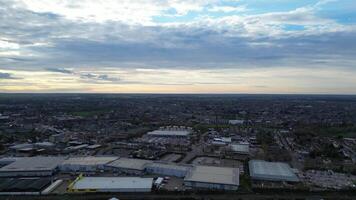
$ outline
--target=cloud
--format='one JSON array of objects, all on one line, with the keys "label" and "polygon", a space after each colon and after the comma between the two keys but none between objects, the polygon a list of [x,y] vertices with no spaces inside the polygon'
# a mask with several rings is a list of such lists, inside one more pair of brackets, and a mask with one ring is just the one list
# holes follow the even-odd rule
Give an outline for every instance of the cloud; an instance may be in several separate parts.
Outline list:
[{"label": "cloud", "polygon": [[121,81],[121,79],[116,77],[112,77],[106,74],[98,74],[88,73],[84,73],[80,75],[80,79],[81,78],[88,81],[88,80],[91,81],[97,82],[98,81],[102,82],[102,81],[106,82],[110,82],[113,83]]},{"label": "cloud", "polygon": [[208,11],[211,12],[227,12],[225,13],[232,12],[243,12],[247,10],[247,6],[246,5],[242,5],[242,6],[214,6],[210,8],[208,8]]},{"label": "cloud", "polygon": [[46,70],[52,72],[56,72],[66,74],[73,74],[73,71],[71,70],[66,69],[62,68],[46,68]]},{"label": "cloud", "polygon": [[13,75],[9,73],[4,73],[0,72],[0,80],[3,79],[19,79],[21,78],[13,77]]},{"label": "cloud", "polygon": [[[356,23],[345,23],[330,16],[320,15],[320,11],[326,8],[333,8],[333,12],[339,16],[344,15],[339,1],[322,1],[312,4],[308,1],[298,1],[298,3],[282,3],[288,7],[273,6],[273,10],[268,1],[258,1],[174,0],[159,0],[119,1],[109,0],[104,3],[97,1],[54,0],[49,2],[44,0],[8,0],[0,6],[0,65],[2,70],[14,70],[47,71],[64,74],[63,79],[75,79],[100,83],[140,84],[129,77],[148,76],[152,73],[135,71],[135,69],[170,69],[188,70],[211,69],[215,70],[234,69],[262,69],[275,67],[294,68],[306,67],[313,68],[355,69],[356,39]],[[130,74],[111,74],[107,69],[113,70],[130,71]],[[209,83],[209,81],[200,80],[191,82]],[[179,84],[180,79],[176,79],[174,84]],[[292,27],[302,27],[296,31]]]}]

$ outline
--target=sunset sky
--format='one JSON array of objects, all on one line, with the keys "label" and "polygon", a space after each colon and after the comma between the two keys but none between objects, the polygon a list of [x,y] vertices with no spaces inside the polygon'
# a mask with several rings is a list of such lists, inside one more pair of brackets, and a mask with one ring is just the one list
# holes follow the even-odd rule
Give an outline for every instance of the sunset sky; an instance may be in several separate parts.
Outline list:
[{"label": "sunset sky", "polygon": [[356,0],[167,0],[1,0],[0,5],[0,92],[54,92],[141,93],[255,93],[356,94]]}]

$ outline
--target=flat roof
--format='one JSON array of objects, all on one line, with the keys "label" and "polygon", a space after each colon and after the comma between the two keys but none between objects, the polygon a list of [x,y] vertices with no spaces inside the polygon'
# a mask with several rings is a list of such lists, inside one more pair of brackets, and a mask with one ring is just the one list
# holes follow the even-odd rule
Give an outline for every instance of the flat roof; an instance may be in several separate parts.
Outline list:
[{"label": "flat roof", "polygon": [[239,169],[237,168],[220,167],[206,166],[200,166],[198,165],[193,168],[188,174],[184,180],[185,181],[199,182],[206,183],[221,184],[230,185],[234,185],[238,186],[239,184]]},{"label": "flat roof", "polygon": [[237,152],[249,153],[249,144],[231,144],[231,146],[230,146],[232,151]]},{"label": "flat roof", "polygon": [[152,188],[153,178],[128,177],[83,177],[80,179],[74,184],[73,189],[104,189],[108,190],[113,189],[119,189],[142,188],[147,189],[147,188],[151,189]]},{"label": "flat roof", "polygon": [[188,136],[191,132],[188,130],[154,130],[156,131],[148,132],[147,135],[156,136]]},{"label": "flat roof", "polygon": [[63,161],[62,165],[103,165],[116,160],[120,157],[104,156],[87,156],[85,157],[71,157],[64,161]]},{"label": "flat roof", "polygon": [[148,160],[139,159],[125,158],[121,158],[119,159],[114,161],[107,164],[107,166],[112,167],[122,168],[129,169],[139,170],[143,170],[145,169],[145,165],[149,163],[152,163],[152,161]]},{"label": "flat roof", "polygon": [[152,162],[154,163],[150,163],[145,167],[158,168],[162,168],[173,169],[177,170],[188,171],[190,168],[190,166],[181,165],[174,163],[168,163]]},{"label": "flat roof", "polygon": [[261,160],[250,160],[249,163],[249,167],[250,175],[252,179],[260,180],[275,181],[289,181],[294,182],[299,181],[299,180],[291,168],[287,163],[277,162],[269,162]]},{"label": "flat roof", "polygon": [[39,192],[41,191],[52,182],[50,178],[2,178],[4,179],[0,179],[0,192]]},{"label": "flat roof", "polygon": [[24,157],[20,159],[18,159],[12,163],[1,168],[0,167],[0,172],[17,171],[44,171],[53,170],[60,164],[64,161],[64,157],[44,157],[40,156],[38,157]]}]

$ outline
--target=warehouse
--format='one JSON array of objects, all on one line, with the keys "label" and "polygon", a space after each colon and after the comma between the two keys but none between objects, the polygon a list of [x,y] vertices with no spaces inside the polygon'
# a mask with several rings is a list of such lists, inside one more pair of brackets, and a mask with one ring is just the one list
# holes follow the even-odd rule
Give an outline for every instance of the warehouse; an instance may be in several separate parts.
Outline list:
[{"label": "warehouse", "polygon": [[144,174],[144,171],[147,164],[148,164],[153,162],[149,160],[137,159],[125,158],[121,158],[119,159],[109,163],[105,166],[106,168],[113,171],[113,172],[117,172],[126,174],[135,175],[140,175]]},{"label": "warehouse", "polygon": [[181,177],[185,177],[185,176],[190,169],[192,167],[185,165],[179,165],[171,163],[164,163],[157,162],[148,164],[147,163],[146,170],[148,173],[164,175],[171,176]]},{"label": "warehouse", "polygon": [[72,157],[64,161],[59,167],[62,172],[84,172],[82,173],[89,172],[96,172],[102,170],[106,169],[105,168],[104,166],[109,163],[118,159],[118,157],[99,157],[89,156],[87,157]]},{"label": "warehouse", "polygon": [[230,147],[230,151],[235,154],[239,154],[248,155],[249,153],[249,145],[248,143],[244,144],[245,143],[242,143],[238,144],[231,144]]},{"label": "warehouse", "polygon": [[75,181],[68,186],[68,191],[71,192],[151,192],[153,180],[153,178],[128,177],[85,177],[79,176]]},{"label": "warehouse", "polygon": [[53,175],[59,165],[64,161],[64,157],[24,157],[20,159],[18,159],[10,164],[0,168],[0,177],[17,177],[44,176],[49,176]]},{"label": "warehouse", "polygon": [[195,166],[187,175],[184,180],[184,185],[189,188],[207,189],[214,190],[237,190],[239,185],[239,169],[237,168],[218,167],[206,166]]},{"label": "warehouse", "polygon": [[0,179],[0,195],[39,195],[47,186],[51,185],[51,179],[49,178],[2,178],[4,179]]},{"label": "warehouse", "polygon": [[250,161],[249,162],[249,166],[250,176],[253,180],[268,181],[280,181],[295,182],[299,181],[299,180],[293,171],[287,163],[275,162],[269,162],[261,160],[252,160]]},{"label": "warehouse", "polygon": [[188,137],[190,134],[190,132],[186,130],[155,130],[156,131],[148,132],[147,135],[157,137]]},{"label": "warehouse", "polygon": [[150,132],[147,133],[148,136],[157,137],[170,137],[181,138],[185,138],[189,136],[192,132],[192,128],[188,127],[187,127],[169,126],[167,127],[161,127],[160,129]]},{"label": "warehouse", "polygon": [[17,160],[21,159],[23,157],[4,157],[0,159],[0,167],[2,167],[12,163],[16,161]]}]

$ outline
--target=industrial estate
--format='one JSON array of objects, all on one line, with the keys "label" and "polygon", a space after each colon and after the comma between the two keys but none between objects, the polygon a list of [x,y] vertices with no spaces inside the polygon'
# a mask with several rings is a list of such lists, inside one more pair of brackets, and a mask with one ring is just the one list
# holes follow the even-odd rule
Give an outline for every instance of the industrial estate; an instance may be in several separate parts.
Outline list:
[{"label": "industrial estate", "polygon": [[[14,95],[10,98],[1,97],[1,118],[0,196],[44,196],[107,194],[125,199],[120,195],[171,195],[176,197],[194,194],[227,194],[231,195],[254,194],[274,191],[302,193],[306,194],[316,192],[341,192],[352,196],[356,190],[356,143],[355,120],[356,102],[355,97],[280,97],[268,96],[268,102],[259,96],[198,96],[180,95],[176,96],[136,95],[74,95],[54,95]],[[323,133],[317,133],[314,128],[318,126],[322,127]],[[324,105],[332,103],[336,106],[325,109]]]}]

